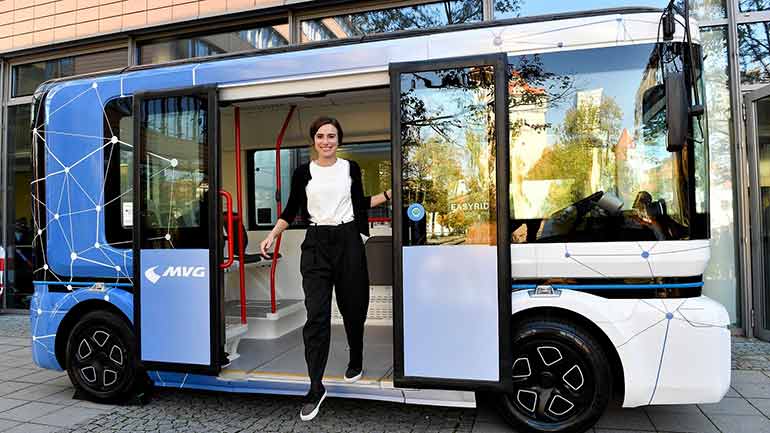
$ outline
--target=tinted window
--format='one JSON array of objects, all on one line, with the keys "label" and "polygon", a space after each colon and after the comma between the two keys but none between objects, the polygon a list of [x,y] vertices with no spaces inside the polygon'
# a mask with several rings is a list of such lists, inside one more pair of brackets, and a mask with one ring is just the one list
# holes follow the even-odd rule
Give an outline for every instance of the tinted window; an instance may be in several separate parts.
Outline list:
[{"label": "tinted window", "polygon": [[105,231],[107,242],[117,248],[130,249],[132,240],[133,214],[133,145],[133,131],[132,98],[128,97],[110,100],[105,106],[105,111],[107,118],[104,129],[105,137],[117,136],[118,142],[109,144],[103,151],[105,156],[104,211]]}]

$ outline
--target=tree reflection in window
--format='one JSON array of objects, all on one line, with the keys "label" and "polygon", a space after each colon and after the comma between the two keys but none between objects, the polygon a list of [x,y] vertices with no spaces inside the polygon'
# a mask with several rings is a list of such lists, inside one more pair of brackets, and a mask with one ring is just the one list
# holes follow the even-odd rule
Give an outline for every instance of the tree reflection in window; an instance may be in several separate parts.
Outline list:
[{"label": "tree reflection in window", "polygon": [[[452,0],[346,14],[302,21],[302,42],[339,39],[406,30],[443,27],[448,25],[478,22],[483,19],[483,2],[479,0]],[[519,0],[503,0],[499,2],[506,8],[513,8]]]},{"label": "tree reflection in window", "polygon": [[[658,51],[654,45],[644,45],[535,55],[510,58],[510,139],[511,153],[510,190],[513,242],[569,242],[626,241],[682,239],[690,236],[690,197],[692,168],[687,163],[691,149],[673,153],[666,149],[665,103],[644,111],[642,102],[646,93],[662,82]],[[702,146],[696,146],[696,166],[704,165],[705,151]],[[683,67],[678,59],[670,55],[665,67]]]},{"label": "tree reflection in window", "polygon": [[496,212],[494,86],[494,69],[489,66],[409,73],[401,76],[401,100],[402,190],[404,204],[420,203],[424,206],[427,215],[420,221],[405,220],[409,232],[404,245],[429,244],[496,244]]},{"label": "tree reflection in window", "polygon": [[741,73],[741,82],[745,84],[764,82],[770,81],[770,23],[766,22],[743,24],[738,24],[739,54],[739,58]]}]

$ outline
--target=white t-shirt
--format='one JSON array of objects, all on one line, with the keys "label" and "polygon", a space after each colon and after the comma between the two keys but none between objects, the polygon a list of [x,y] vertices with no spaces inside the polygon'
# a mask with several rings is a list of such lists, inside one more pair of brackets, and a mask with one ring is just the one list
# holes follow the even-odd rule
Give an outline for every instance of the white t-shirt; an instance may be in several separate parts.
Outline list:
[{"label": "white t-shirt", "polygon": [[337,225],[354,221],[354,215],[351,194],[350,162],[342,158],[338,158],[333,166],[325,167],[318,165],[314,160],[309,163],[311,178],[306,187],[307,203],[307,209],[312,223],[320,225]]}]

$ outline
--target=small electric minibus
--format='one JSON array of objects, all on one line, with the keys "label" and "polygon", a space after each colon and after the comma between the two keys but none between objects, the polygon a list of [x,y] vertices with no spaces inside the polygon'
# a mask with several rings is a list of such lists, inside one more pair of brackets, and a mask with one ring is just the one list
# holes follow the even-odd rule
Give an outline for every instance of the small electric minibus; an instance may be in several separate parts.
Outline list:
[{"label": "small electric minibus", "polygon": [[310,159],[308,127],[318,115],[336,116],[346,132],[338,154],[361,165],[367,196],[393,188],[392,202],[369,212],[371,236],[365,239],[371,298],[366,326],[363,379],[353,384],[342,380],[347,356],[341,317],[335,304],[332,313],[332,346],[324,381],[330,396],[473,408],[481,400],[494,403],[518,432],[572,432],[588,430],[615,398],[625,406],[718,402],[730,383],[730,336],[727,310],[702,294],[704,272],[709,260],[708,149],[701,52],[695,23],[651,8],[621,8],[454,26],[138,67],[44,83],[36,92],[31,133],[34,138],[35,293],[30,309],[34,360],[40,367],[67,371],[78,392],[100,402],[126,398],[149,379],[155,386],[230,392],[302,395],[309,389],[301,336],[305,315],[298,258],[308,222],[296,219],[268,258],[255,253],[282,210],[294,168]]}]

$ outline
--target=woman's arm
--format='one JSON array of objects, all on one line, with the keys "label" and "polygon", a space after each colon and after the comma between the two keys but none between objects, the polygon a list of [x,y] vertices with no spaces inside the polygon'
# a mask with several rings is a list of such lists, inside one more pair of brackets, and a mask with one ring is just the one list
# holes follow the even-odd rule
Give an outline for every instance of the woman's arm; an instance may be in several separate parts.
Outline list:
[{"label": "woman's arm", "polygon": [[267,257],[267,250],[270,249],[274,241],[282,232],[286,230],[294,219],[300,209],[300,195],[304,193],[304,187],[302,179],[299,173],[299,169],[295,169],[292,178],[291,187],[288,200],[284,209],[270,233],[260,243],[260,255]]},{"label": "woman's arm", "polygon": [[279,218],[275,226],[260,244],[260,254],[264,257],[268,257],[267,249],[270,249],[275,239],[284,231],[289,227],[289,223],[283,219]]},{"label": "woman's arm", "polygon": [[382,193],[370,197],[370,207],[373,208],[382,204],[390,200],[392,196],[392,194],[390,189]]}]

